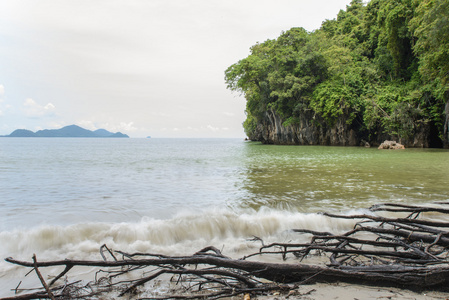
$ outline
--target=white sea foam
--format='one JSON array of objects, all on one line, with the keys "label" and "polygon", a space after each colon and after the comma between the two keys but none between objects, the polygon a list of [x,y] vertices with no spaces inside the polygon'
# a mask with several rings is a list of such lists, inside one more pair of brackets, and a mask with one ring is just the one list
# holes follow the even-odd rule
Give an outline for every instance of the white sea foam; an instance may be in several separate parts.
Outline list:
[{"label": "white sea foam", "polygon": [[[319,214],[263,209],[257,211],[249,210],[237,212],[227,209],[213,209],[205,211],[180,213],[169,219],[157,219],[145,217],[137,222],[108,223],[98,222],[80,223],[66,226],[56,225],[42,225],[34,227],[0,232],[0,258],[12,257],[21,260],[30,261],[34,253],[40,261],[67,259],[101,260],[99,249],[105,243],[110,249],[124,251],[129,253],[136,252],[156,253],[172,255],[191,255],[204,247],[212,245],[221,249],[225,255],[238,258],[248,254],[258,252],[261,242],[249,241],[256,235],[266,243],[277,242],[300,242],[311,237],[307,235],[295,233],[289,230],[299,228],[323,231],[343,232],[355,225],[353,220],[331,219]],[[14,288],[30,269],[0,261],[0,296],[11,296],[9,289]],[[91,268],[82,268],[71,272],[72,280],[81,278],[92,281],[95,271]],[[35,276],[27,276],[24,286],[31,287],[40,285]],[[61,268],[44,269],[46,275],[61,273]]]},{"label": "white sea foam", "polygon": [[[0,233],[0,253],[2,257],[13,257],[19,259],[30,260],[34,252],[42,260],[51,260],[68,258],[75,259],[101,259],[99,252],[100,245],[106,244],[110,248],[127,252],[145,252],[178,255],[184,255],[191,254],[210,244],[222,249],[228,255],[238,257],[252,251],[256,251],[260,244],[248,241],[255,235],[267,242],[297,240],[306,237],[287,231],[291,229],[302,228],[320,231],[332,231],[336,232],[347,230],[353,226],[353,220],[341,220],[331,219],[319,214],[307,214],[265,209],[257,212],[249,211],[238,214],[227,210],[213,210],[200,213],[187,213],[179,214],[171,219],[161,220],[146,218],[134,223],[83,223],[67,226],[55,226],[45,225],[23,230],[4,231]],[[0,265],[0,273],[12,270],[13,266],[2,261]]]}]

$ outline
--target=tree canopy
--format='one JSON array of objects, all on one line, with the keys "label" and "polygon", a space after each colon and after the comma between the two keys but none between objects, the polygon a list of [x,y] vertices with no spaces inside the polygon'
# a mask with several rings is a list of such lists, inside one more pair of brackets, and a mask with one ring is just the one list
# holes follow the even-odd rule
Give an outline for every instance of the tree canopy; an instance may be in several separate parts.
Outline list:
[{"label": "tree canopy", "polygon": [[435,137],[434,146],[442,146],[442,141],[447,141],[447,114],[444,107],[449,100],[449,0],[372,0],[366,5],[360,0],[353,0],[346,9],[340,11],[335,19],[324,21],[318,30],[309,32],[302,28],[292,28],[284,32],[276,39],[255,44],[251,49],[250,55],[229,67],[225,72],[225,79],[229,89],[240,92],[245,96],[247,119],[244,123],[244,129],[249,137],[255,136],[256,127],[261,124],[267,111],[274,111],[282,120],[284,126],[295,126],[306,113],[329,127],[340,119],[357,129],[358,135],[368,140],[374,136],[384,133],[402,140],[410,140],[420,129],[433,130]]}]

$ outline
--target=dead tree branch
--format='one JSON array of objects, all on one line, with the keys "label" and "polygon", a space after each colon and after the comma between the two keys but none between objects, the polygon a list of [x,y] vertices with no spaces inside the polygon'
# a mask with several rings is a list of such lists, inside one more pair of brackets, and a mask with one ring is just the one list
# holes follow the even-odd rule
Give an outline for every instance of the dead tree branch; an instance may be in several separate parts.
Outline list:
[{"label": "dead tree branch", "polygon": [[[334,219],[353,219],[357,221],[354,228],[342,234],[314,231],[301,228],[290,230],[296,234],[308,235],[309,242],[295,243],[273,243],[266,246],[260,238],[254,240],[262,242],[259,252],[251,254],[241,259],[233,259],[223,255],[221,251],[213,246],[207,247],[189,256],[175,256],[147,253],[128,253],[121,251],[114,251],[105,245],[101,246],[100,251],[103,260],[75,260],[37,261],[34,256],[32,262],[6,258],[7,262],[36,270],[45,290],[36,293],[1,299],[29,299],[40,298],[63,299],[88,299],[94,295],[106,294],[114,291],[121,295],[137,294],[148,292],[148,285],[156,279],[165,276],[174,276],[179,279],[173,285],[177,286],[177,292],[166,296],[150,297],[154,299],[189,299],[205,297],[214,299],[247,293],[259,293],[276,290],[288,291],[298,285],[319,282],[334,282],[338,281],[410,288],[439,289],[448,287],[449,281],[449,231],[449,222],[441,221],[447,219],[449,210],[436,206],[417,206],[386,203],[372,206],[373,214],[353,215],[340,215],[324,213],[326,217]],[[87,284],[65,285],[49,289],[74,267],[100,267],[102,276]],[[39,268],[54,267],[61,266],[65,269],[54,278],[47,287],[39,272]],[[328,258],[328,263],[316,264],[301,263],[309,257],[318,255]],[[280,255],[283,259],[278,263],[269,263],[254,258],[266,255]],[[388,212],[407,214],[407,217],[392,218],[374,214],[374,212]],[[438,220],[426,218],[426,213],[439,214]],[[113,259],[108,261],[102,252],[107,252]],[[121,280],[125,275],[127,280]]]}]

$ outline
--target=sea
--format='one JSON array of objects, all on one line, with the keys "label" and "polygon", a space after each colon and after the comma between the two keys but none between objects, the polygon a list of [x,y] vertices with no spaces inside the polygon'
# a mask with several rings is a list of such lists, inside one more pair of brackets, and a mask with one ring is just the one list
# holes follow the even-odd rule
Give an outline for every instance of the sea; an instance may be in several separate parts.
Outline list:
[{"label": "sea", "polygon": [[30,261],[34,253],[38,260],[77,259],[101,259],[99,248],[105,244],[111,249],[132,252],[158,253],[170,255],[190,255],[207,246],[216,246],[226,255],[237,258],[259,251],[260,240],[267,242],[291,242],[302,238],[290,231],[299,228],[335,232],[348,230],[354,225],[352,220],[332,220],[323,216],[320,212],[330,212],[344,214],[367,213],[370,206],[379,203],[427,204],[439,201],[449,201],[449,150],[438,149],[379,150],[375,148],[315,146],[277,146],[245,141],[241,139],[148,139],[66,138],[0,138],[0,296],[10,295],[29,270],[3,261],[6,257]]}]

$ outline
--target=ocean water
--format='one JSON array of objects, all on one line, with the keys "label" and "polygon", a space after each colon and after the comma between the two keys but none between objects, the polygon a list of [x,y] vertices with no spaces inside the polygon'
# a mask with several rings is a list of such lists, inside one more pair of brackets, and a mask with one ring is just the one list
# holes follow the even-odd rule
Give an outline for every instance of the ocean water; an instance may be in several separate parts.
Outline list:
[{"label": "ocean water", "polygon": [[[362,212],[375,203],[388,202],[422,204],[438,201],[449,201],[449,151],[434,149],[379,150],[371,148],[308,146],[273,146],[233,139],[89,139],[67,138],[0,138],[0,256],[28,260],[35,254],[40,259],[100,259],[99,248],[103,243],[116,250],[186,255],[191,254],[206,246],[213,245],[223,250],[225,255],[240,257],[245,254],[258,251],[259,244],[249,241],[254,235],[266,241],[288,241],[300,238],[287,230],[297,228],[305,228],[323,231],[344,231],[354,226],[351,220],[330,220],[317,213],[323,211],[345,213]],[[0,261],[0,296],[8,294],[28,271]]]}]

